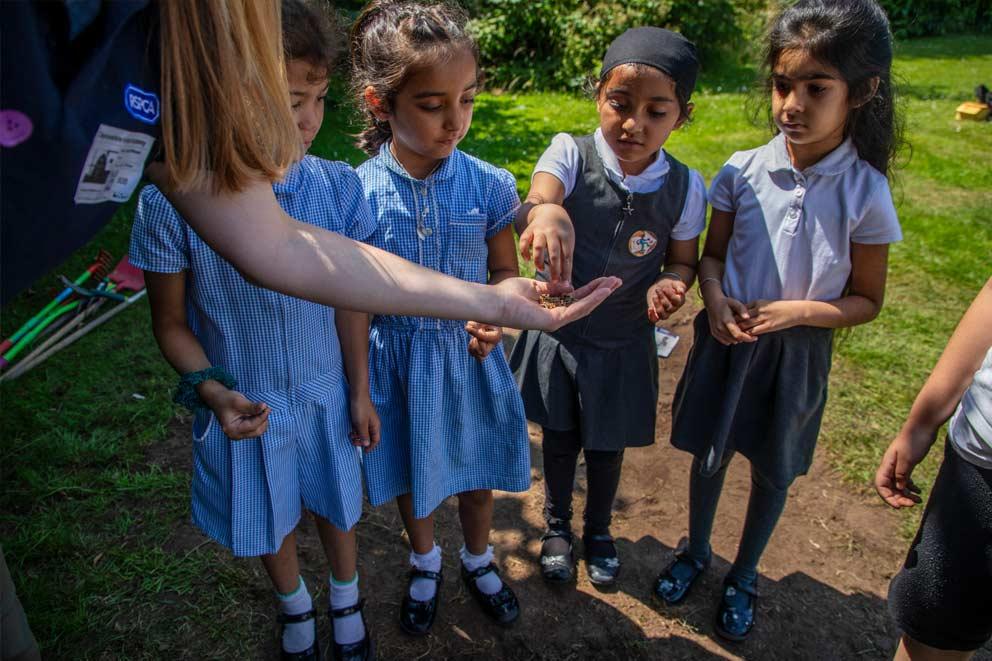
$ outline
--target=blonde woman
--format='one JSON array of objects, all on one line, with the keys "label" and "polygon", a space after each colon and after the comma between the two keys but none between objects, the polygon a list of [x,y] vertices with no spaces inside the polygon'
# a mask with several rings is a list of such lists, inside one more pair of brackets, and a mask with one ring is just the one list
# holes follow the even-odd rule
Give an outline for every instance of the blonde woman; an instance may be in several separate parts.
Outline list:
[{"label": "blonde woman", "polygon": [[[619,283],[614,277],[595,281],[576,292],[576,305],[548,310],[535,304],[542,292],[567,286],[514,278],[493,286],[464,282],[421,268],[393,255],[297,221],[281,210],[270,187],[303,152],[285,99],[289,96],[283,67],[279,3],[238,0],[223,2],[137,0],[117,3],[0,3],[3,93],[0,142],[3,146],[2,190],[2,300],[8,300],[87,241],[133,193],[144,171],[201,237],[253,283],[287,294],[337,307],[372,312],[474,320],[523,328],[553,329],[590,313]],[[556,280],[568,282],[572,241],[559,242],[560,231],[534,224],[526,232],[527,241],[542,247]]]}]

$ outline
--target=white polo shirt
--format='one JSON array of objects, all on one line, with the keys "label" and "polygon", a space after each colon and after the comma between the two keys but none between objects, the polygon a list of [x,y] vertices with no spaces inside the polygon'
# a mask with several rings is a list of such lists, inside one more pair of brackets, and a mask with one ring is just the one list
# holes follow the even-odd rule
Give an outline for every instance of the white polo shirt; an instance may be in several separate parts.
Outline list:
[{"label": "white polo shirt", "polygon": [[853,143],[848,139],[817,163],[799,172],[792,165],[782,133],[758,149],[735,153],[715,177],[708,192],[712,208],[735,213],[733,231],[728,248],[723,283],[724,293],[745,303],[759,299],[786,300],[832,300],[840,297],[851,273],[851,243],[884,244],[900,241],[902,235],[886,176],[859,157]]},{"label": "white polo shirt", "polygon": [[[663,186],[670,166],[662,148],[656,158],[640,175],[624,175],[616,156],[602,135],[601,129],[597,128],[594,134],[595,147],[603,163],[608,178],[624,190],[639,194],[653,193]],[[553,175],[564,184],[566,198],[572,193],[580,172],[581,162],[578,147],[573,137],[566,133],[558,133],[535,166],[534,173],[545,172]],[[671,240],[690,240],[698,236],[705,229],[706,189],[702,177],[697,171],[690,169],[689,188],[680,218],[673,228],[670,236]]]}]

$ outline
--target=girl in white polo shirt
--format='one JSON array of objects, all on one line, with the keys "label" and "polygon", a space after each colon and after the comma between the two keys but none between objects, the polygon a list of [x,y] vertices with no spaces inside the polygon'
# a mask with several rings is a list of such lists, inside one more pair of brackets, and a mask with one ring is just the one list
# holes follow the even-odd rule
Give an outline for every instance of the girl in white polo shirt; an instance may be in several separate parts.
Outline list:
[{"label": "girl in white polo shirt", "polygon": [[706,310],[695,319],[695,343],[673,401],[672,444],[694,455],[690,483],[689,537],[654,584],[655,594],[668,604],[679,603],[711,560],[709,538],[728,462],[738,452],[751,462],[752,490],[737,556],[725,580],[715,622],[716,632],[727,639],[742,640],[754,627],[758,562],[784,507],[789,485],[811,465],[826,398],[834,329],[871,322],[882,308],[889,244],[902,238],[886,177],[898,140],[890,79],[892,40],[886,15],[874,0],[803,0],[782,12],[773,22],[765,61],[769,74],[771,117],[778,134],[765,146],[734,154],[713,180],[709,197],[713,210],[698,277]]}]

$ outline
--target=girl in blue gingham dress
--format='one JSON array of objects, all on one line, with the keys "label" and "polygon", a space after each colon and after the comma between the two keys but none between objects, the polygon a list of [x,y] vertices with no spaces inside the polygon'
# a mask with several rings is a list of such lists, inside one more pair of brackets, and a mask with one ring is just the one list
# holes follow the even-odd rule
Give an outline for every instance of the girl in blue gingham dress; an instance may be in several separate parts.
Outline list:
[{"label": "girl in blue gingham dress", "polygon": [[[294,532],[304,508],[313,513],[330,565],[329,602],[334,632],[333,659],[368,659],[372,652],[358,597],[355,526],[363,511],[359,444],[371,450],[379,427],[367,390],[367,315],[334,309],[257,287],[247,281],[187,225],[158,189],[150,185],[141,192],[129,252],[133,264],[145,271],[155,335],[164,356],[189,383],[210,377],[197,387],[200,400],[193,423],[192,519],[203,532],[239,556],[260,556],[276,591],[281,612],[283,659],[319,659],[312,601],[299,571]],[[341,233],[361,241],[375,228],[357,176],[348,165],[305,155],[272,190],[285,213],[320,228]],[[302,146],[309,147],[320,128],[334,50],[329,18],[315,1],[285,0],[283,6],[288,81]],[[233,376],[237,385],[221,382]]]},{"label": "girl in blue gingham dress", "polygon": [[[499,578],[488,539],[493,510],[492,490],[525,491],[529,486],[529,440],[522,404],[500,343],[501,329],[463,321],[381,315],[371,321],[369,362],[372,399],[382,420],[382,444],[363,461],[369,498],[374,506],[396,499],[412,544],[410,585],[401,605],[400,624],[411,635],[425,634],[433,623],[441,577],[441,553],[434,539],[433,512],[447,497],[457,494],[465,543],[461,551],[463,580],[486,614],[506,625],[520,612],[514,594]],[[371,120],[359,143],[373,157],[357,169],[377,226],[368,242],[416,263],[470,282],[494,283],[518,273],[511,223],[519,204],[513,175],[455,149],[469,127],[478,77],[474,46],[464,30],[464,16],[450,6],[409,3],[372,3],[358,19],[352,35],[355,86]]]}]

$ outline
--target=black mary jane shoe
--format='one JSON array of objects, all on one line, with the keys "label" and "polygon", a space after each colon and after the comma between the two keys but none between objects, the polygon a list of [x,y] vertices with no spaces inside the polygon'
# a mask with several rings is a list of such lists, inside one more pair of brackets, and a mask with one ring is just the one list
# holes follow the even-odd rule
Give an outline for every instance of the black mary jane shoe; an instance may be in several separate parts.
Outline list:
[{"label": "black mary jane shoe", "polygon": [[745,583],[729,576],[724,582],[724,588],[717,614],[715,624],[715,632],[723,638],[733,641],[742,641],[747,638],[754,626],[758,594],[754,584]]},{"label": "black mary jane shoe", "polygon": [[[689,555],[684,539],[675,553],[674,559],[656,579],[653,590],[654,594],[667,605],[673,606],[683,601],[698,578],[708,568],[709,562],[701,562]],[[675,572],[676,567],[681,567],[678,577]]]},{"label": "black mary jane shoe", "polygon": [[[614,538],[607,534],[598,534],[594,535],[583,535],[583,541],[585,548],[585,556],[590,583],[600,587],[606,587],[614,585],[620,573],[621,563],[615,547]],[[607,543],[613,548],[613,556],[594,555],[589,552],[590,543]]]},{"label": "black mary jane shoe", "polygon": [[[281,649],[281,661],[320,661],[321,658],[318,641],[315,630],[315,635],[313,644],[307,649],[299,652],[288,652]],[[303,613],[291,615],[283,613],[279,614],[276,620],[281,624],[294,624],[314,620],[316,616],[316,612],[312,609]]]},{"label": "black mary jane shoe", "polygon": [[333,641],[332,646],[332,661],[375,661],[374,642],[370,635],[369,629],[363,613],[364,598],[355,605],[339,609],[332,609],[328,610],[333,632],[333,620],[349,616],[355,613],[361,613],[365,635],[363,639],[355,643],[343,644]]},{"label": "black mary jane shoe", "polygon": [[414,600],[409,593],[409,585],[401,605],[399,619],[400,626],[407,634],[415,636],[422,636],[427,634],[435,621],[439,605],[439,595],[442,583],[442,573],[412,568],[409,575],[410,581],[416,578],[424,578],[433,580],[437,583],[434,597],[425,601]]},{"label": "black mary jane shoe", "polygon": [[[565,583],[575,579],[575,565],[573,553],[573,534],[566,528],[549,528],[541,537],[542,545],[540,557],[541,574],[544,580],[553,583]],[[566,554],[551,554],[547,552],[545,543],[550,540],[561,538],[568,544],[568,550]]]},{"label": "black mary jane shoe", "polygon": [[461,572],[462,578],[468,590],[478,603],[486,615],[501,625],[507,626],[511,624],[519,617],[520,611],[519,603],[512,589],[503,581],[500,590],[494,594],[486,594],[479,589],[476,582],[478,578],[490,572],[500,573],[495,563],[490,564],[472,571],[467,571],[463,564]]}]

